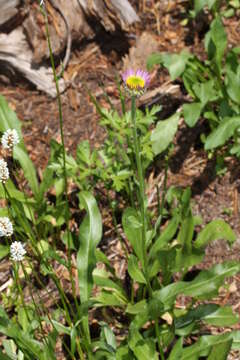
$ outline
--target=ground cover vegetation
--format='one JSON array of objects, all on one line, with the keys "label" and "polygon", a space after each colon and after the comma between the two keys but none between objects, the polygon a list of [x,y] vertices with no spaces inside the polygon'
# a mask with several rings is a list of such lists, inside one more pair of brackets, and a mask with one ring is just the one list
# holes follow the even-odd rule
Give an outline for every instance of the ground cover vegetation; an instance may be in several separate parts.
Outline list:
[{"label": "ground cover vegetation", "polygon": [[[66,359],[102,359],[133,360],[155,359],[168,360],[227,359],[229,352],[240,348],[240,331],[236,330],[211,334],[208,328],[229,327],[238,323],[239,319],[230,306],[221,306],[214,301],[221,286],[225,286],[225,279],[240,272],[240,263],[228,261],[200,271],[195,267],[203,261],[207,245],[216,239],[225,239],[231,246],[237,238],[229,225],[221,219],[214,219],[199,230],[201,218],[193,215],[191,204],[191,190],[175,187],[167,188],[168,165],[181,116],[193,128],[201,115],[209,122],[208,132],[202,136],[205,151],[214,151],[227,143],[230,154],[239,156],[238,129],[240,124],[239,105],[239,48],[227,50],[227,39],[217,7],[205,41],[208,58],[204,63],[193,54],[154,54],[149,60],[149,67],[159,63],[167,67],[173,79],[182,77],[184,85],[194,102],[183,105],[183,110],[164,120],[157,121],[160,105],[141,111],[137,107],[137,99],[148,87],[150,77],[147,71],[130,69],[116,80],[122,110],[117,110],[108,98],[110,110],[101,107],[89,92],[99,114],[101,123],[107,134],[106,139],[100,148],[91,148],[88,141],[79,142],[75,158],[65,150],[61,100],[49,34],[44,2],[40,6],[46,22],[46,31],[58,98],[61,143],[51,141],[51,156],[40,180],[24,145],[20,122],[3,97],[0,97],[0,130],[2,134],[2,158],[0,164],[0,192],[2,203],[0,214],[1,258],[9,256],[12,263],[13,280],[8,293],[3,296],[0,311],[0,333],[4,335],[0,352],[1,359],[56,359],[55,351],[59,340]],[[96,188],[103,189],[125,255],[126,269],[125,277],[121,279],[101,248],[103,224]],[[156,209],[149,209],[145,177],[148,170],[160,157],[166,166],[163,192],[156,188],[157,200]],[[51,310],[42,299],[40,290],[44,288],[46,279],[51,279],[58,301]],[[56,263],[61,264],[68,286],[56,270]],[[94,330],[93,319],[99,311],[102,319]],[[29,284],[29,300],[24,295],[23,284]],[[26,183],[23,187],[18,180],[23,175]],[[70,202],[75,204],[77,215],[72,212]],[[178,299],[183,299],[184,306],[178,306]],[[126,100],[130,98],[131,106],[129,111]]]}]

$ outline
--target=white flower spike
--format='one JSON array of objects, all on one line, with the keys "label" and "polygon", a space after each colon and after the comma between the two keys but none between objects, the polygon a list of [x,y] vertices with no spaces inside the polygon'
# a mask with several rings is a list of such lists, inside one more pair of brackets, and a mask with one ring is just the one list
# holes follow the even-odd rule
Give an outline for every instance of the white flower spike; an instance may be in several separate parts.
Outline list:
[{"label": "white flower spike", "polygon": [[24,258],[25,253],[26,255],[26,251],[23,244],[20,242],[16,241],[11,244],[10,249],[11,259],[14,261],[22,261]]},{"label": "white flower spike", "polygon": [[16,145],[19,143],[19,137],[17,131],[14,129],[9,129],[5,131],[2,137],[1,142],[4,149],[11,149]]},{"label": "white flower spike", "polygon": [[8,217],[0,217],[0,237],[6,236],[9,237],[13,234],[13,227],[11,222]]},{"label": "white flower spike", "polygon": [[9,172],[8,168],[7,163],[5,160],[1,159],[0,160],[0,182],[4,183],[8,180],[9,176]]}]

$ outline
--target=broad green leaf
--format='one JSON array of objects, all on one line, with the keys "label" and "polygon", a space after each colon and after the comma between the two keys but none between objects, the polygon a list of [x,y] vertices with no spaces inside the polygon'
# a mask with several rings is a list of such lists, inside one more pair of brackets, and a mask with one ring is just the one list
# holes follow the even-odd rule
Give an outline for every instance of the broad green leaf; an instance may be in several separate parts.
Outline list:
[{"label": "broad green leaf", "polygon": [[216,326],[220,326],[222,327],[227,326],[231,326],[237,323],[238,323],[239,319],[237,315],[233,313],[233,311],[231,307],[222,307],[204,317],[204,321],[211,325]]},{"label": "broad green leaf", "polygon": [[183,111],[184,119],[186,123],[189,127],[194,127],[197,122],[199,118],[203,107],[201,103],[199,103],[195,102],[195,103],[188,104],[184,104],[183,107]]},{"label": "broad green leaf", "polygon": [[4,97],[0,95],[0,131],[3,132],[4,132],[9,129],[16,129],[20,138],[21,139],[22,139],[21,126],[21,124],[17,117],[16,113],[9,107],[7,102]]},{"label": "broad green leaf", "polygon": [[134,314],[135,315],[145,311],[147,308],[147,304],[146,300],[142,300],[134,304],[129,303],[126,309],[126,312],[130,314]]},{"label": "broad green leaf", "polygon": [[227,334],[215,335],[207,335],[200,337],[198,341],[194,344],[188,347],[184,347],[182,355],[179,360],[197,360],[201,357],[208,356],[213,347],[214,347],[229,341],[231,338],[231,333],[225,333]]},{"label": "broad green leaf", "polygon": [[3,259],[7,254],[8,256],[9,250],[9,246],[0,244],[0,260]]},{"label": "broad green leaf", "polygon": [[205,38],[205,48],[206,48],[208,52],[208,56],[210,60],[215,60],[219,74],[221,73],[221,63],[225,50],[227,46],[227,36],[224,27],[220,18],[221,17],[218,17],[212,21],[210,29]]},{"label": "broad green leaf", "polygon": [[176,233],[179,225],[180,219],[178,215],[175,215],[170,221],[167,226],[162,232],[155,242],[152,246],[150,250],[149,257],[149,259],[152,259],[156,257],[159,250],[160,250],[163,248],[172,241],[172,240]]},{"label": "broad green leaf", "polygon": [[210,80],[203,83],[196,83],[193,85],[193,89],[197,98],[200,100],[202,107],[204,107],[209,101],[213,101],[217,99],[217,93],[214,87],[215,84],[213,80]]},{"label": "broad green leaf", "polygon": [[13,154],[14,159],[16,159],[20,164],[23,170],[24,175],[25,177],[28,181],[32,191],[36,197],[38,194],[38,182],[35,168],[26,151],[19,145],[18,145],[14,147]]},{"label": "broad green leaf", "polygon": [[136,357],[136,359],[141,360],[148,359],[155,360],[159,360],[158,355],[155,348],[155,344],[153,340],[151,338],[145,339],[142,337],[140,333],[136,330],[132,330],[131,332],[130,330],[130,338],[128,342],[130,348],[133,352]]},{"label": "broad green leaf", "polygon": [[161,53],[156,53],[152,54],[149,58],[148,56],[147,63],[147,69],[150,70],[151,70],[154,65],[162,65],[163,60],[162,58],[163,54]]},{"label": "broad green leaf", "polygon": [[209,243],[215,240],[222,239],[226,240],[231,244],[236,240],[236,236],[232,229],[231,228],[224,220],[220,219],[216,219],[211,222],[205,226],[203,230],[199,233],[195,242],[194,243],[194,247],[197,248],[202,248],[206,247]]},{"label": "broad green leaf", "polygon": [[2,352],[1,348],[0,350],[0,359],[3,360],[12,360],[12,358],[11,358]]},{"label": "broad green leaf", "polygon": [[[93,278],[92,273],[96,263],[95,250],[102,237],[102,226],[101,215],[98,208],[95,198],[88,192],[83,191],[79,194],[79,198],[80,202],[83,206],[87,212],[87,213],[79,229],[79,240],[80,244],[79,249],[77,255],[77,263],[78,275],[80,294],[81,303],[88,301],[90,296],[93,285]],[[90,337],[90,334],[88,332],[88,321],[86,316],[84,323],[86,336]]]},{"label": "broad green leaf", "polygon": [[70,335],[71,333],[71,328],[64,325],[54,320],[52,320],[52,322],[54,326],[54,327],[60,335],[65,334]]},{"label": "broad green leaf", "polygon": [[216,312],[219,308],[219,306],[215,304],[202,304],[193,309],[190,310],[185,314],[181,316],[175,318],[174,324],[176,329],[179,329],[184,327],[187,326],[193,322],[198,321],[204,319],[209,315]]},{"label": "broad green leaf", "polygon": [[141,224],[139,216],[135,209],[131,208],[127,208],[123,213],[122,222],[124,232],[132,247],[139,260],[143,263],[143,249],[142,240],[143,242],[142,235],[142,224]]},{"label": "broad green leaf", "polygon": [[151,135],[152,148],[155,155],[161,154],[164,150],[168,149],[167,148],[173,140],[177,130],[180,113],[175,113],[174,115],[169,118],[165,120],[160,120]]},{"label": "broad green leaf", "polygon": [[215,265],[209,270],[201,271],[199,275],[195,279],[189,283],[185,282],[185,287],[182,293],[189,296],[199,298],[208,298],[217,293],[218,288],[221,286],[225,278],[232,276],[240,271],[240,264],[236,262],[226,262],[224,263]]},{"label": "broad green leaf", "polygon": [[16,113],[9,107],[6,101],[3,96],[0,96],[0,132],[4,132],[9,129],[16,129],[18,133],[20,139],[20,143],[14,147],[13,155],[14,159],[18,161],[23,169],[25,178],[27,179],[32,190],[35,195],[37,195],[38,189],[38,183],[36,173],[34,166],[27,153],[24,146],[21,130],[21,124],[17,117]]},{"label": "broad green leaf", "polygon": [[183,339],[181,338],[179,338],[172,349],[170,354],[167,360],[177,360],[181,359],[182,352],[183,346]]},{"label": "broad green leaf", "polygon": [[177,240],[182,246],[183,250],[187,252],[187,254],[191,254],[192,248],[192,242],[194,231],[194,220],[192,215],[191,212],[190,212],[188,216],[182,221],[181,227],[178,235]]},{"label": "broad green leaf", "polygon": [[219,344],[214,346],[213,347],[207,359],[208,360],[227,360],[229,352],[230,352],[233,340],[231,338],[230,340]]},{"label": "broad green leaf", "polygon": [[226,84],[226,89],[228,94],[232,100],[238,104],[240,104],[240,94],[239,90],[240,86],[240,79],[239,74],[235,73],[229,69],[227,72],[225,80]]},{"label": "broad green leaf", "polygon": [[224,263],[215,265],[209,270],[205,270],[201,271],[199,275],[192,281],[188,282],[180,281],[166,286],[160,290],[158,290],[153,293],[153,299],[162,303],[163,303],[165,311],[172,307],[178,294],[182,294],[196,298],[204,298],[208,299],[214,295],[222,284],[225,278],[233,275],[240,271],[240,264],[236,262],[226,262]]},{"label": "broad green leaf", "polygon": [[133,360],[135,359],[132,353],[127,345],[125,346],[121,346],[117,349],[116,356],[116,360]]},{"label": "broad green leaf", "polygon": [[181,76],[185,69],[187,63],[190,58],[192,58],[192,54],[189,53],[183,50],[180,54],[175,54],[163,53],[162,56],[162,61],[163,65],[167,68],[170,74],[171,80],[175,80],[177,77]]},{"label": "broad green leaf", "polygon": [[232,331],[231,334],[231,338],[233,339],[232,350],[240,350],[240,331],[238,330],[234,331]]},{"label": "broad green leaf", "polygon": [[238,127],[240,127],[240,116],[236,116],[229,118],[225,118],[216,129],[212,131],[210,135],[207,138],[205,144],[205,150],[210,150],[218,147],[219,146],[224,145],[228,139],[232,136]]},{"label": "broad green leaf", "polygon": [[94,284],[102,288],[111,289],[114,291],[119,292],[123,297],[127,297],[126,296],[125,292],[122,286],[120,286],[119,281],[116,281],[116,279],[113,280],[109,278],[109,274],[106,271],[95,268],[93,272],[93,274]]},{"label": "broad green leaf", "polygon": [[172,270],[172,274],[174,272],[179,272],[184,271],[189,268],[196,265],[201,263],[204,257],[204,251],[203,251],[196,249],[192,249],[192,251],[188,253],[184,250],[176,248],[176,252],[175,261],[171,266]]},{"label": "broad green leaf", "polygon": [[133,255],[130,255],[128,261],[128,272],[132,279],[137,282],[139,283],[146,284],[146,280],[139,266],[137,258]]},{"label": "broad green leaf", "polygon": [[116,350],[117,346],[115,336],[112,330],[106,323],[102,322],[100,323],[101,327],[101,337],[103,337],[105,342],[114,350]]},{"label": "broad green leaf", "polygon": [[97,303],[95,305],[99,307],[104,306],[112,306],[125,307],[127,304],[127,300],[125,296],[118,292],[109,292],[102,290],[100,294],[95,297],[94,297],[93,301]]}]

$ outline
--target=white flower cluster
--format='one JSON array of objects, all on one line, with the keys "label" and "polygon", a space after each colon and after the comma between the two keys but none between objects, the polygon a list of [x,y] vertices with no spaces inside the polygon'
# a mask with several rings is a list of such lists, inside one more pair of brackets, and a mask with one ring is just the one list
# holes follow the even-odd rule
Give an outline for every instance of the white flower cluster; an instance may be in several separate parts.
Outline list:
[{"label": "white flower cluster", "polygon": [[19,137],[17,131],[14,129],[9,129],[5,131],[2,137],[1,142],[4,149],[13,149],[13,147],[19,143]]},{"label": "white flower cluster", "polygon": [[6,236],[8,237],[12,235],[13,233],[13,227],[11,222],[8,217],[0,217],[0,237]]},{"label": "white flower cluster", "polygon": [[9,172],[8,168],[7,163],[5,160],[1,159],[0,160],[0,182],[1,182],[5,183],[8,179],[9,177]]},{"label": "white flower cluster", "polygon": [[11,259],[14,261],[22,261],[24,258],[25,253],[26,255],[26,251],[23,244],[21,242],[17,241],[16,241],[11,244],[10,249]]}]

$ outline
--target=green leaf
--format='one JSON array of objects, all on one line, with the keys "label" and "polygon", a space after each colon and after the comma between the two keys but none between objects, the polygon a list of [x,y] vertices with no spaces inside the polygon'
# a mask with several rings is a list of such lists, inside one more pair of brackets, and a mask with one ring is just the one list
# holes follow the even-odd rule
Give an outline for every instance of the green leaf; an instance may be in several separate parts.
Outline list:
[{"label": "green leaf", "polygon": [[[77,255],[77,263],[78,275],[80,294],[80,298],[82,303],[88,301],[90,296],[93,285],[93,278],[92,273],[96,263],[95,250],[102,237],[102,226],[101,215],[98,208],[95,198],[88,192],[83,191],[79,194],[79,198],[80,202],[83,206],[87,212],[87,213],[79,229],[79,238],[80,246]],[[87,326],[87,317],[84,322],[85,326],[85,332],[88,333]],[[91,336],[88,334],[89,338]]]},{"label": "green leaf", "polygon": [[94,284],[102,288],[111,289],[115,292],[118,292],[122,296],[126,298],[126,303],[127,301],[126,295],[124,290],[117,280],[115,278],[113,282],[113,280],[109,278],[109,273],[106,272],[106,271],[95,268],[93,272],[93,274]]},{"label": "green leaf", "polygon": [[102,322],[100,323],[101,327],[101,336],[102,340],[104,340],[108,346],[109,346],[114,350],[116,350],[117,346],[115,336],[112,330],[106,323]]},{"label": "green leaf", "polygon": [[163,54],[161,53],[155,53],[151,55],[147,60],[147,69],[150,70],[151,70],[154,65],[160,65],[160,64],[162,65],[163,60],[162,58]]},{"label": "green leaf", "polygon": [[240,116],[236,116],[234,117],[228,118],[224,118],[224,119],[217,128],[213,131],[211,133],[207,138],[205,144],[205,150],[210,150],[218,147],[219,146],[224,145],[228,139],[232,136],[237,128],[240,127]]},{"label": "green leaf", "polygon": [[209,315],[216,312],[219,308],[219,306],[215,304],[202,304],[190,310],[185,314],[179,317],[176,317],[174,324],[176,329],[180,329],[185,327],[192,323],[193,322],[198,321],[204,319]]},{"label": "green leaf", "polygon": [[229,69],[228,68],[225,80],[226,84],[226,89],[228,94],[232,100],[238,104],[240,104],[240,94],[239,90],[240,86],[240,78],[239,73],[235,73]]},{"label": "green leaf", "polygon": [[65,334],[70,335],[71,333],[71,329],[70,327],[66,327],[66,326],[54,320],[52,320],[52,322],[54,326],[54,327],[60,335]]},{"label": "green leaf", "polygon": [[231,333],[225,333],[227,334],[217,335],[207,335],[200,337],[198,341],[194,344],[191,346],[187,347],[183,349],[183,353],[180,359],[178,360],[197,360],[201,357],[203,357],[208,356],[213,347],[217,346],[226,342],[229,342],[231,338]]},{"label": "green leaf", "polygon": [[128,272],[132,279],[137,282],[139,283],[146,284],[146,280],[139,266],[137,258],[133,255],[130,255],[128,261]]},{"label": "green leaf", "polygon": [[140,360],[149,359],[154,360],[158,360],[158,356],[155,348],[155,344],[153,340],[151,338],[145,339],[143,338],[137,330],[132,330],[130,333],[130,338],[128,342],[130,348],[133,352],[136,357],[136,359]]},{"label": "green leaf", "polygon": [[21,139],[22,139],[21,126],[21,124],[17,117],[16,113],[9,107],[7,102],[4,97],[0,95],[0,131],[3,132],[4,132],[9,129],[16,129],[20,138]]},{"label": "green leaf", "polygon": [[184,119],[186,123],[189,127],[194,127],[199,118],[203,107],[201,103],[192,103],[190,104],[184,104],[183,107],[183,111]]},{"label": "green leaf", "polygon": [[122,293],[116,292],[108,292],[104,290],[102,290],[100,294],[93,299],[96,302],[96,306],[114,306],[125,307],[127,303],[126,297],[121,294]]},{"label": "green leaf", "polygon": [[196,83],[193,85],[193,89],[197,98],[201,101],[202,107],[204,107],[208,102],[213,101],[217,99],[217,93],[214,86],[215,85],[214,80],[210,80],[203,83]]},{"label": "green leaf", "polygon": [[218,17],[212,21],[210,30],[207,34],[205,38],[205,48],[207,49],[209,58],[211,60],[215,60],[219,74],[221,73],[221,63],[225,50],[227,46],[227,36],[223,25],[220,17]]},{"label": "green leaf", "polygon": [[189,296],[199,298],[208,298],[213,296],[213,294],[217,294],[217,291],[222,284],[225,278],[232,276],[237,273],[240,269],[240,264],[236,262],[226,262],[224,263],[215,265],[209,270],[201,271],[199,275],[195,279],[189,283],[185,282],[186,287],[184,289],[182,293]]},{"label": "green leaf", "polygon": [[176,79],[177,77],[181,76],[185,69],[187,63],[189,59],[193,57],[192,54],[189,53],[183,50],[180,54],[175,54],[163,53],[162,56],[162,62],[164,66],[168,69],[172,81]]},{"label": "green leaf", "polygon": [[233,340],[231,338],[230,340],[216,345],[213,347],[207,359],[208,360],[227,360],[229,352],[230,352]]},{"label": "green leaf", "polygon": [[179,338],[175,344],[167,360],[177,360],[181,359],[182,352],[183,346],[183,339],[181,338]]},{"label": "green leaf", "polygon": [[14,159],[18,161],[23,169],[25,178],[27,179],[31,188],[35,195],[37,195],[38,189],[38,183],[36,173],[34,166],[27,153],[24,146],[23,141],[21,130],[21,124],[17,117],[16,113],[9,107],[4,97],[0,95],[0,132],[4,132],[9,129],[16,129],[18,133],[20,139],[20,143],[14,147],[13,155]]},{"label": "green leaf", "polygon": [[233,313],[233,311],[231,307],[227,307],[226,305],[226,307],[222,307],[204,317],[204,321],[209,324],[215,326],[231,326],[237,323],[238,323],[239,319],[237,315]]},{"label": "green leaf", "polygon": [[178,215],[175,215],[170,221],[167,226],[162,232],[155,242],[152,246],[150,250],[149,257],[149,259],[152,259],[156,257],[159,250],[160,250],[166,246],[166,244],[170,243],[177,231],[179,225],[180,219]]},{"label": "green leaf", "polygon": [[89,193],[84,191],[79,194],[79,200],[86,210],[87,214],[84,219],[79,229],[79,235],[80,247],[77,256],[77,262],[79,282],[80,293],[80,297],[82,302],[89,300],[89,298],[93,284],[92,273],[96,263],[95,256],[95,250],[102,237],[102,227],[101,216],[95,198]]},{"label": "green leaf", "polygon": [[122,223],[124,232],[132,247],[139,260],[143,263],[143,251],[142,240],[143,242],[142,235],[142,225],[140,221],[139,216],[136,210],[132,208],[128,208],[123,212]]},{"label": "green leaf", "polygon": [[157,125],[155,129],[153,131],[151,136],[152,148],[155,155],[157,155],[167,149],[167,148],[173,140],[177,130],[180,113],[175,113],[174,115],[169,118],[165,120],[160,120]]},{"label": "green leaf", "polygon": [[231,228],[224,220],[220,219],[216,219],[211,222],[205,226],[203,230],[198,234],[197,238],[194,243],[194,247],[197,248],[202,248],[206,247],[206,245],[215,240],[222,239],[226,240],[231,244],[236,240],[236,236],[232,229]]},{"label": "green leaf", "polygon": [[27,179],[32,190],[35,196],[39,195],[38,194],[38,182],[35,168],[33,164],[25,150],[23,150],[21,146],[19,145],[18,145],[14,147],[13,154],[14,159],[18,161],[22,167],[25,178]]},{"label": "green leaf", "polygon": [[117,349],[116,356],[116,360],[132,360],[136,359],[134,358],[132,353],[127,345],[125,346],[121,346]]},{"label": "green leaf", "polygon": [[191,213],[190,211],[190,213],[182,222],[180,230],[178,235],[177,240],[182,246],[183,250],[187,252],[187,254],[191,254],[192,250],[192,241],[194,233],[194,219]]},{"label": "green leaf", "polygon": [[9,254],[9,246],[4,245],[0,244],[0,260],[4,258],[5,256]]}]

